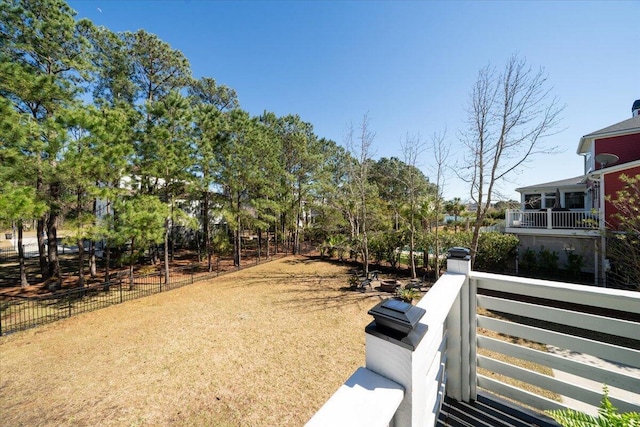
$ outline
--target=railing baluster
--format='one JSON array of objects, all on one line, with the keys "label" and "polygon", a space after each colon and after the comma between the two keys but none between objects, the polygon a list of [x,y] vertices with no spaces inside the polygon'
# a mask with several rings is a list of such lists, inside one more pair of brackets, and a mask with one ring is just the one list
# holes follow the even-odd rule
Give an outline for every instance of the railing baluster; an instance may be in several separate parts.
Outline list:
[{"label": "railing baluster", "polygon": [[469,360],[470,360],[469,384],[470,400],[477,400],[477,365],[476,361],[477,355],[477,279],[469,278],[469,304],[470,326],[470,332],[469,336],[470,346]]}]

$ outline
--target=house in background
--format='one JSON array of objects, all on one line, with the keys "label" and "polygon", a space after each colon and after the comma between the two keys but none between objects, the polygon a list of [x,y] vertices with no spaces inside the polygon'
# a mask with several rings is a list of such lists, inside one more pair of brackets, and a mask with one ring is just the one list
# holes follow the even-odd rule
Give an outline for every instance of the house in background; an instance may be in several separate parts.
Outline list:
[{"label": "house in background", "polygon": [[609,265],[606,255],[605,228],[615,229],[617,225],[613,216],[617,211],[606,199],[624,187],[619,178],[623,174],[634,176],[640,173],[640,99],[633,102],[631,118],[583,136],[578,143],[577,154],[584,156],[584,173],[573,178],[523,187],[516,189],[521,195],[521,208],[507,211],[505,232],[517,235],[523,250],[539,251],[543,247],[560,255],[559,265],[566,265],[569,252],[583,257],[583,271],[594,274],[594,283],[606,285],[606,275]]}]

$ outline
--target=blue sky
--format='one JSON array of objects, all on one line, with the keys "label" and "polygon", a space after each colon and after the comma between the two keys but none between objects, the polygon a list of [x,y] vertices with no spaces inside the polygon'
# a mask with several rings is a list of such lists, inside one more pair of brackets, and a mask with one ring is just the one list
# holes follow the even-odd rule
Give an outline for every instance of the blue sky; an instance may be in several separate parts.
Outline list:
[{"label": "blue sky", "polygon": [[[575,153],[581,136],[631,117],[631,105],[640,94],[640,1],[611,2],[542,2],[332,1],[150,1],[85,0],[68,2],[79,14],[114,31],[134,31],[141,28],[158,36],[188,57],[195,77],[210,77],[237,90],[241,107],[256,116],[267,109],[279,115],[296,114],[314,125],[315,134],[343,144],[346,126],[357,126],[366,112],[375,136],[374,157],[403,157],[399,143],[408,134],[427,139],[446,130],[446,142],[452,146],[451,167],[461,155],[459,132],[463,129],[470,92],[479,69],[489,64],[501,68],[512,54],[517,53],[535,68],[544,67],[555,95],[565,107],[561,124],[562,132],[547,140],[547,144],[559,146],[563,153],[538,157],[501,186],[502,196],[517,199],[516,187],[573,177],[582,173],[582,158]],[[468,187],[449,172],[444,197],[468,199]],[[426,176],[433,176],[433,162],[427,153],[419,160]]]}]

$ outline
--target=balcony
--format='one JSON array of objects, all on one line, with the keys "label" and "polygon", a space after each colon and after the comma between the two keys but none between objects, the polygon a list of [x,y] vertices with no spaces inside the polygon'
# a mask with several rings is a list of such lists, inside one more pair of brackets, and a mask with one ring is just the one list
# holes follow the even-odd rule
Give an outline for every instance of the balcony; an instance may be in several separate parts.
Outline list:
[{"label": "balcony", "polygon": [[[411,333],[416,346],[398,345],[397,340],[381,338],[379,334],[366,333],[366,366],[357,370],[309,421],[307,427],[347,425],[352,426],[479,426],[526,425],[553,426],[557,424],[543,413],[547,410],[571,408],[595,415],[602,395],[602,384],[608,385],[610,402],[622,412],[640,411],[640,292],[625,291],[491,274],[471,271],[469,260],[449,258],[447,271],[417,305],[427,311]],[[549,373],[541,373],[530,364],[544,368]]]},{"label": "balcony", "polygon": [[517,234],[538,234],[561,235],[591,235],[595,236],[599,235],[600,220],[598,210],[578,211],[555,211],[550,208],[538,211],[530,210],[507,210],[505,220],[506,220],[505,229],[506,232]]}]

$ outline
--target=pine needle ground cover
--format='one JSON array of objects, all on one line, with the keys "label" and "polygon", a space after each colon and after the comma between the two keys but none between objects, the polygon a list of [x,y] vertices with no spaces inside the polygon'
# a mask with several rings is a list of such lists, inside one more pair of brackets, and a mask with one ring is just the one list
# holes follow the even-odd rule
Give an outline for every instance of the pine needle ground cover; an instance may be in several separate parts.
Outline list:
[{"label": "pine needle ground cover", "polygon": [[0,412],[3,425],[10,426],[169,426],[295,426],[304,424],[364,360],[364,328],[371,318],[366,312],[384,297],[377,292],[360,293],[346,290],[348,267],[302,257],[289,257],[215,279],[77,316],[38,328],[0,338]]}]

